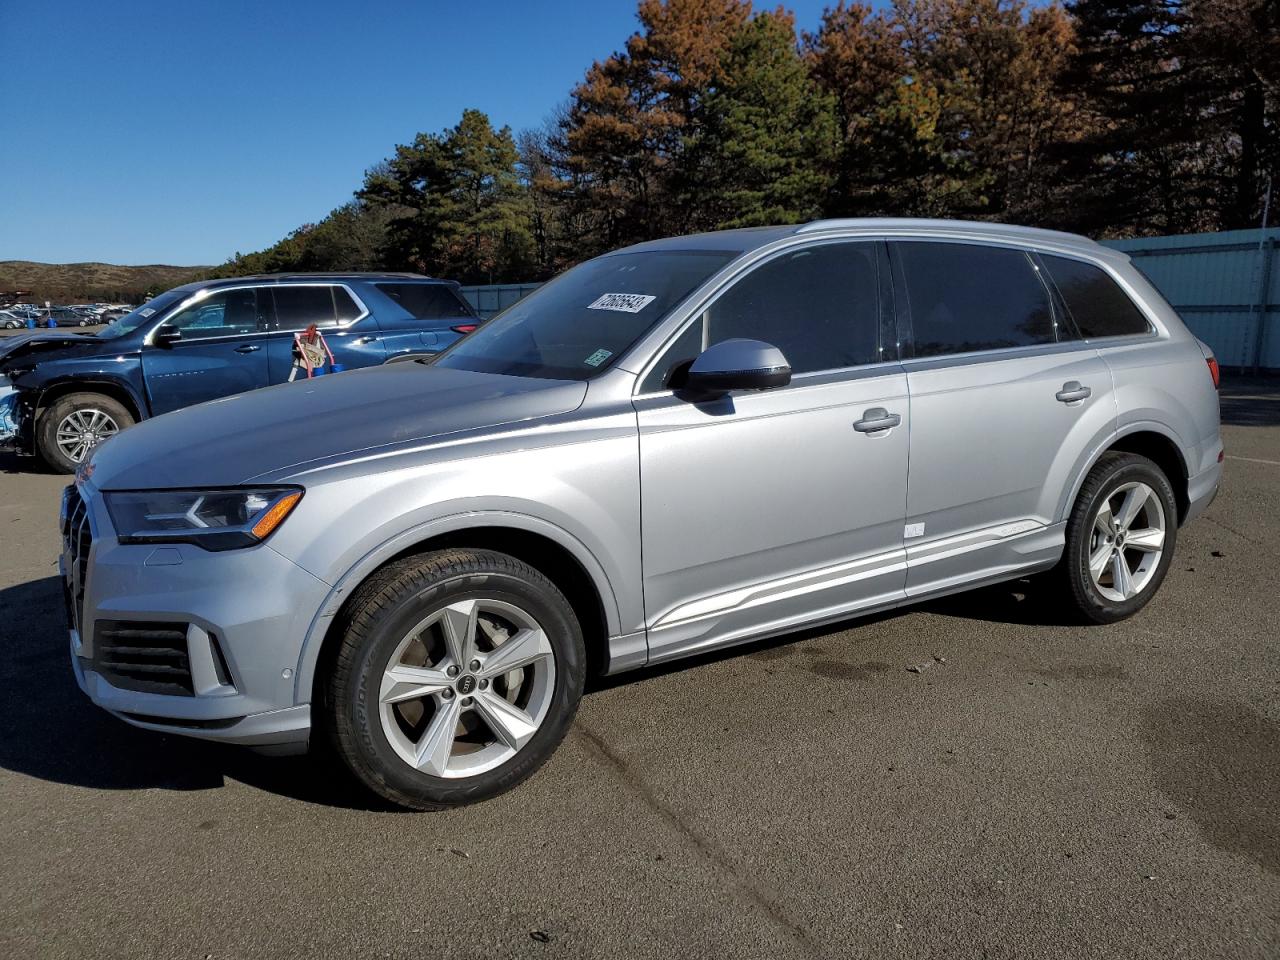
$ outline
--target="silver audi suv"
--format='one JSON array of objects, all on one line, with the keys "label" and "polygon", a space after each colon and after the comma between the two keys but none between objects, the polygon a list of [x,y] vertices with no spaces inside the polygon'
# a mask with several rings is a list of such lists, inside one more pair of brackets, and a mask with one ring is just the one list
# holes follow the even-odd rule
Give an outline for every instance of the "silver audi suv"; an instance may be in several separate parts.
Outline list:
[{"label": "silver audi suv", "polygon": [[674,238],[635,246],[583,263],[535,292],[438,357],[290,384],[203,404],[145,422],[98,447],[65,495],[62,522],[72,661],[81,687],[97,705],[140,727],[281,751],[327,746],[372,790],[403,807],[430,809],[488,798],[528,778],[567,733],[589,673],[610,674],[1039,572],[1082,619],[1103,625],[1132,615],[1153,598],[1172,560],[1178,528],[1205,510],[1219,486],[1221,459],[1216,361],[1126,257],[1078,236],[994,224],[901,220],[844,220]]}]

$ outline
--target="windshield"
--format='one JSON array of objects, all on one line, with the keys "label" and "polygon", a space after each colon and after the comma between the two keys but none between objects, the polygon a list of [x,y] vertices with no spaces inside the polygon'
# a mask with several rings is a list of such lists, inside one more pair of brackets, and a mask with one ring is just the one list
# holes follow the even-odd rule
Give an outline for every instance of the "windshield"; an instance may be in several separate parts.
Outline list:
[{"label": "windshield", "polygon": [[159,295],[95,334],[97,338],[111,339],[120,337],[132,332],[190,294],[190,291],[178,291],[174,290]]},{"label": "windshield", "polygon": [[517,376],[585,381],[608,367],[705,280],[738,255],[738,251],[664,250],[647,252],[611,254],[583,263],[511,306],[434,361],[437,366]]}]

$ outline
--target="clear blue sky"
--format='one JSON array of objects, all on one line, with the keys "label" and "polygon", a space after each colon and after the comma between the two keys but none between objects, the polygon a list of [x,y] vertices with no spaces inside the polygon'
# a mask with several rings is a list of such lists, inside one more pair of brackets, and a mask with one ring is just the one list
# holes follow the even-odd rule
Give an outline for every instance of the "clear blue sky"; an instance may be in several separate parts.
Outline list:
[{"label": "clear blue sky", "polygon": [[[0,162],[0,259],[76,262],[211,264],[267,245],[348,200],[367,168],[419,131],[436,131],[456,123],[463,107],[476,107],[516,130],[540,125],[592,62],[620,48],[636,27],[635,0],[350,0],[0,0],[4,61],[0,71],[0,120],[4,128]],[[790,0],[801,28],[815,30],[827,0]]]}]

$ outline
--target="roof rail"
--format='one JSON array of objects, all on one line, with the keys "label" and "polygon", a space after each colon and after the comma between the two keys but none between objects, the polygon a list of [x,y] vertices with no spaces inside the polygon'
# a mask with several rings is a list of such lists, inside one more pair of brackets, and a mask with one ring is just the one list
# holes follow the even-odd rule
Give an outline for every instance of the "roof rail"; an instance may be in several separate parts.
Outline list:
[{"label": "roof rail", "polygon": [[839,218],[811,221],[797,228],[796,233],[815,233],[829,230],[852,229],[871,229],[900,230],[921,229],[935,231],[950,230],[981,235],[1064,241],[1077,245],[1082,244],[1096,246],[1096,242],[1084,236],[1067,232],[986,221],[957,220],[918,218]]}]

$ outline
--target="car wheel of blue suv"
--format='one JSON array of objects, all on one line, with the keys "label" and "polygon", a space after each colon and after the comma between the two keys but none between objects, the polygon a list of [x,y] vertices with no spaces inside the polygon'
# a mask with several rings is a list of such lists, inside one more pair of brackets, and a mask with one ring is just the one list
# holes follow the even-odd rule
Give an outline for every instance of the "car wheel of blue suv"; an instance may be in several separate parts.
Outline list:
[{"label": "car wheel of blue suv", "polygon": [[577,710],[584,682],[585,652],[580,625],[569,603],[551,581],[528,565],[508,555],[487,551],[447,550],[407,558],[384,567],[354,592],[337,627],[340,633],[323,682],[319,722],[327,728],[333,748],[358,779],[378,795],[403,808],[430,810],[481,801],[512,788],[534,773],[561,742]]}]

